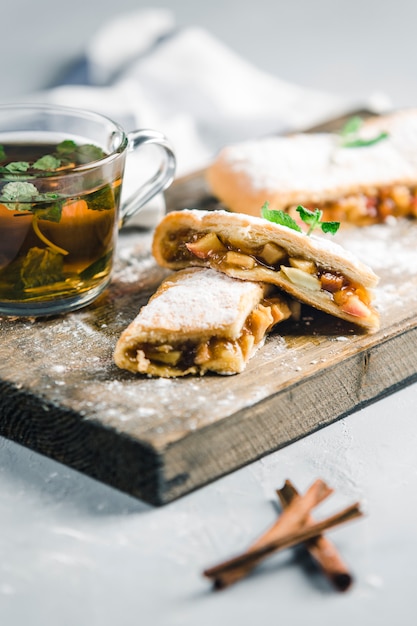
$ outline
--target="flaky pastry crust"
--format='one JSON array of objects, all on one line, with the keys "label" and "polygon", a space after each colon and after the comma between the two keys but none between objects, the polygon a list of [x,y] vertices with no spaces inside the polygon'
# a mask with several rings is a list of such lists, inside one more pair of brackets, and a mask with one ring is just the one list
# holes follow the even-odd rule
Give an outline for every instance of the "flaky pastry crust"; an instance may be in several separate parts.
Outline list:
[{"label": "flaky pastry crust", "polygon": [[[297,299],[330,314],[354,323],[369,330],[376,330],[379,326],[379,316],[370,304],[373,297],[372,291],[379,279],[371,269],[339,245],[323,237],[307,236],[289,228],[256,217],[222,211],[183,210],[167,214],[157,226],[154,234],[152,250],[156,261],[161,265],[175,270],[189,266],[212,267],[234,278],[273,284]],[[224,250],[202,250],[201,239],[211,233],[215,234]],[[274,245],[282,254],[275,264],[264,261],[263,251],[267,245]],[[327,273],[335,279],[342,281],[340,294],[322,287],[325,283],[322,276]],[[296,273],[291,266],[305,267],[299,261],[309,263],[313,268],[304,273],[296,267]],[[230,251],[239,253],[237,257],[228,255]],[[345,301],[348,296],[355,296],[355,300]],[[311,273],[306,279],[305,273]]]}]

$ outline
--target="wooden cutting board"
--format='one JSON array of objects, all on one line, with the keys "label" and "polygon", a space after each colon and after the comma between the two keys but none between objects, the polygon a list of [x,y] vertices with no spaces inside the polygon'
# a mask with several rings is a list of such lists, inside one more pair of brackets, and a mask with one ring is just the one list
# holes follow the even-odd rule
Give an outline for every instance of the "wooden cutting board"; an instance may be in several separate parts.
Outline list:
[{"label": "wooden cutting board", "polygon": [[[149,379],[118,370],[111,357],[117,338],[168,272],[156,266],[149,253],[152,234],[133,230],[122,233],[117,266],[111,286],[94,305],[66,316],[40,319],[0,319],[0,433],[5,436],[124,491],[156,505],[163,504],[294,441],[407,384],[417,377],[417,222],[401,221],[362,229],[351,228],[338,233],[337,239],[371,265],[381,278],[376,301],[381,314],[381,330],[373,335],[360,334],[354,327],[304,306],[301,321],[282,324],[248,365],[246,371],[236,376],[175,379]],[[207,191],[197,198],[196,189],[205,190],[202,172],[175,183],[167,200],[169,208],[208,204]],[[184,202],[187,193],[193,202]]]}]

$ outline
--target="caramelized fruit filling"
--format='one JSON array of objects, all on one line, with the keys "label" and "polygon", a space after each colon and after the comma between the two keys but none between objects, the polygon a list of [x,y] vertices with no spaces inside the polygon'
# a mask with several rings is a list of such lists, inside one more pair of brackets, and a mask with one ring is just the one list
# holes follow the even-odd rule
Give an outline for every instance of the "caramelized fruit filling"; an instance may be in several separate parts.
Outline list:
[{"label": "caramelized fruit filling", "polygon": [[300,288],[312,291],[320,291],[325,292],[343,312],[358,317],[365,318],[371,315],[370,304],[370,296],[366,289],[354,283],[342,274],[318,266],[310,259],[289,256],[286,250],[271,241],[260,247],[249,249],[242,249],[241,244],[223,238],[212,232],[202,233],[188,229],[170,234],[165,242],[164,255],[168,261],[176,261],[189,260],[194,257],[203,261],[210,261],[210,265],[214,268],[223,269],[227,267],[251,270],[257,266],[262,266],[280,273],[283,278]]},{"label": "caramelized fruit filling", "polygon": [[[353,194],[337,200],[320,203],[313,206],[306,204],[306,208],[313,209],[318,208],[323,211],[323,220],[330,221],[338,221],[344,223],[349,223],[361,226],[384,222],[388,216],[399,217],[417,217],[417,188],[409,187],[405,185],[393,185],[380,189],[372,189],[366,193]],[[293,217],[297,217],[296,206],[291,206],[286,209]]]},{"label": "caramelized fruit filling", "polygon": [[131,351],[129,358],[133,361],[140,359],[143,355],[146,359],[159,365],[164,365],[181,370],[186,370],[194,365],[206,370],[216,369],[216,363],[221,363],[222,369],[236,370],[236,361],[248,360],[253,350],[263,339],[266,333],[277,323],[283,319],[282,305],[279,300],[272,297],[263,300],[247,318],[240,337],[234,341],[225,338],[215,337],[207,341],[196,343],[190,341],[177,344],[166,344],[159,345],[148,343],[141,344]]}]

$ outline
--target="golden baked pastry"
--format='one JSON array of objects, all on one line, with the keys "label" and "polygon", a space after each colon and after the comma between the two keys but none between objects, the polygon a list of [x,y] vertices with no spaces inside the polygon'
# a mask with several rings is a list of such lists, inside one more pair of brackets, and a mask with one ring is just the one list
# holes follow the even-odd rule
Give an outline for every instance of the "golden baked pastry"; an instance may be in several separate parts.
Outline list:
[{"label": "golden baked pastry", "polygon": [[299,203],[309,209],[318,208],[323,211],[324,219],[361,225],[383,222],[388,216],[417,216],[417,109],[409,109],[388,115],[371,118],[363,122],[355,133],[341,135],[334,133],[300,133],[282,137],[278,136],[243,142],[225,147],[206,171],[207,182],[212,194],[229,210],[259,216],[261,206],[268,200],[271,209],[292,213]]},{"label": "golden baked pastry", "polygon": [[152,249],[154,257],[160,265],[173,269],[179,269],[189,266],[211,267],[235,278],[274,284],[298,300],[369,330],[376,330],[379,325],[379,315],[372,306],[373,290],[379,279],[371,269],[339,245],[323,237],[311,236],[261,218],[223,211],[182,210],[167,214],[155,229]]},{"label": "golden baked pastry", "polygon": [[263,343],[268,332],[279,322],[290,317],[291,311],[284,298],[270,285],[237,280],[211,269],[192,267],[174,273],[164,280],[147,305],[142,308],[137,316],[121,335],[117,343],[114,354],[115,363],[121,368],[137,373],[163,377],[176,377],[191,374],[204,374],[209,371],[224,375],[242,372],[249,360]]}]

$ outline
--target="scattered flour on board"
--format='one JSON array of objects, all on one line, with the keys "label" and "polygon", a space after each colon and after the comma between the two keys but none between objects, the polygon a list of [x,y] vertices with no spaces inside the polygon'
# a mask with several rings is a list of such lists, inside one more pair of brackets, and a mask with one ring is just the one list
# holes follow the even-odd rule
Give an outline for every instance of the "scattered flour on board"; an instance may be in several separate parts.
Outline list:
[{"label": "scattered flour on board", "polygon": [[417,270],[417,248],[416,244],[417,228],[415,224],[409,220],[394,220],[387,223],[374,225],[367,227],[347,229],[340,234],[342,245],[355,254],[372,268],[377,273],[387,269],[393,275],[415,274]]},{"label": "scattered flour on board", "polygon": [[402,306],[417,299],[417,291],[415,287],[415,279],[417,275],[417,224],[413,220],[392,218],[385,223],[359,228],[345,229],[335,235],[340,243],[373,269],[376,274],[380,276],[380,281],[375,291],[375,306],[381,312],[393,305]]},{"label": "scattered flour on board", "polygon": [[[77,406],[85,415],[98,414],[103,421],[114,424],[138,420],[163,432],[181,427],[195,430],[202,422],[206,424],[219,415],[227,415],[245,405],[257,403],[270,393],[268,386],[257,385],[244,399],[221,383],[216,401],[216,417],[207,407],[206,381],[202,379],[176,381],[171,379],[149,380],[119,380],[112,368],[111,354],[114,342],[114,334],[97,329],[91,322],[91,312],[84,310],[39,327],[36,334],[32,333],[32,325],[22,323],[16,336],[18,347],[23,347],[30,338],[31,358],[37,366],[36,372],[47,383],[58,387],[56,397],[61,400],[67,386],[66,396],[77,394]],[[376,290],[376,306],[381,311],[394,305],[403,307],[417,298],[417,221],[392,220],[388,223],[369,227],[347,229],[337,235],[339,242],[371,267],[382,278]],[[135,255],[133,247],[125,246],[120,257],[127,265],[116,267],[115,280],[135,283],[135,289],[142,289],[144,284],[150,284],[160,270],[149,255]],[[277,357],[278,371],[302,371],[297,358],[277,332],[273,337],[268,338],[263,348],[258,353],[258,365]],[[14,373],[17,384],[24,384],[33,378],[33,371]],[[336,336],[332,341],[339,342],[349,341],[346,336]],[[44,353],[48,349],[48,361],[44,363]],[[50,342],[51,330],[54,334],[54,341]],[[161,424],[159,416],[164,416],[165,421]],[[88,344],[88,355],[84,352]],[[89,393],[83,393],[88,387]]]}]

